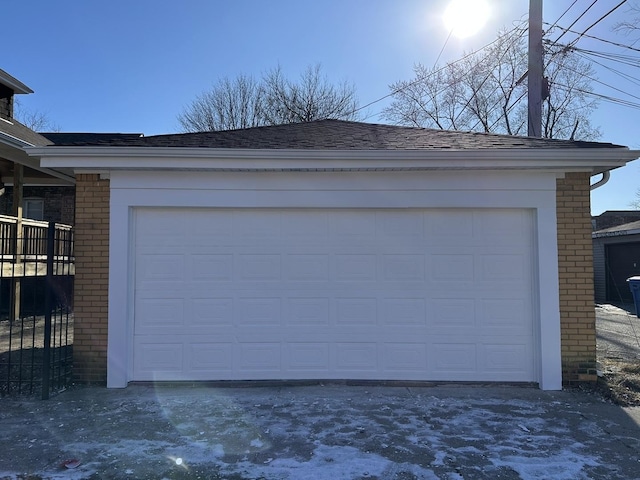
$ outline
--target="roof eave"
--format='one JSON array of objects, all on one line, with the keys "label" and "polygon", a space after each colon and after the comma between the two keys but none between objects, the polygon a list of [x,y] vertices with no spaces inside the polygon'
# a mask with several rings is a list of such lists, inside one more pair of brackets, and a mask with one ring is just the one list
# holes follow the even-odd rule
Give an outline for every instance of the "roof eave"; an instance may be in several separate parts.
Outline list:
[{"label": "roof eave", "polygon": [[25,152],[25,148],[34,148],[30,143],[0,131],[0,143],[11,147],[3,157],[12,162],[23,165],[32,169],[46,174],[57,179],[61,180],[66,184],[71,185],[75,184],[75,178],[67,173],[59,171],[53,168],[43,166],[37,159],[30,156]]},{"label": "roof eave", "polygon": [[1,83],[9,88],[14,91],[15,94],[29,94],[34,93],[34,91],[17,79],[0,69],[0,83]]},{"label": "roof eave", "polygon": [[598,231],[592,233],[592,238],[607,238],[634,235],[640,234],[640,229],[636,228],[636,229],[629,230],[607,231]]},{"label": "roof eave", "polygon": [[24,148],[28,154],[40,160],[42,167],[71,168],[77,171],[96,170],[207,170],[234,169],[238,170],[329,169],[461,169],[539,169],[561,171],[577,170],[598,173],[620,167],[640,156],[640,151],[633,151],[623,147],[583,149],[552,148],[536,149],[459,149],[384,150],[232,149],[168,147],[104,147],[90,146],[82,147],[48,146]]}]

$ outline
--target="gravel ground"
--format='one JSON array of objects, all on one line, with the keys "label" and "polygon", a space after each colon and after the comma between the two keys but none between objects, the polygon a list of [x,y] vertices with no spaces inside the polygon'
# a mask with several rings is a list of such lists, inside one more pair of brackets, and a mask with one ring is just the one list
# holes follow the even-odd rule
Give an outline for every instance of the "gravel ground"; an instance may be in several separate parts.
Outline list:
[{"label": "gravel ground", "polygon": [[285,387],[219,388],[203,385],[132,385],[125,389],[110,390],[100,387],[76,387],[46,402],[29,399],[3,399],[0,411],[0,480],[201,479],[347,480],[362,479],[434,480],[499,479],[609,480],[638,478],[640,467],[640,408],[623,408],[603,401],[599,396],[577,391],[543,392],[535,388],[496,386],[384,387],[331,384],[324,385]]}]

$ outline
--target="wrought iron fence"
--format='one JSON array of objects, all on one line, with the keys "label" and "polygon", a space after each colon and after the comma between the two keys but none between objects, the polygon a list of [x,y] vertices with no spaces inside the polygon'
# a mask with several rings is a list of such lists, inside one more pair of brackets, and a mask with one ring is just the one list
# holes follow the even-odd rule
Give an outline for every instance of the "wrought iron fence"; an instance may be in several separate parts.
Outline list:
[{"label": "wrought iron fence", "polygon": [[0,396],[13,395],[41,395],[44,400],[52,393],[64,389],[71,380],[73,334],[73,282],[75,271],[73,244],[73,230],[70,226],[23,219],[21,229],[15,217],[0,216]]}]

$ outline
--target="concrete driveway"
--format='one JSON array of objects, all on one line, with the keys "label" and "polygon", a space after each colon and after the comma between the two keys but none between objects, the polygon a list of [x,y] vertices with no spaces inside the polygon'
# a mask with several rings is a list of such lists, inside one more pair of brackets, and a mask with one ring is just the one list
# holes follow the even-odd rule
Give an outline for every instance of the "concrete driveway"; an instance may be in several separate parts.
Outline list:
[{"label": "concrete driveway", "polygon": [[134,385],[121,391],[94,387],[74,388],[48,401],[9,399],[0,400],[0,478],[5,479],[248,479],[590,479],[628,479],[640,477],[640,409],[624,409],[605,403],[590,394],[572,391],[544,392],[533,388],[501,386],[438,386],[430,387],[325,385],[285,387],[219,388],[208,386],[170,386]]},{"label": "concrete driveway", "polygon": [[618,305],[602,304],[596,306],[597,353],[600,360],[606,358],[615,360],[632,361],[640,359],[640,319],[636,316],[633,304],[622,304]]}]

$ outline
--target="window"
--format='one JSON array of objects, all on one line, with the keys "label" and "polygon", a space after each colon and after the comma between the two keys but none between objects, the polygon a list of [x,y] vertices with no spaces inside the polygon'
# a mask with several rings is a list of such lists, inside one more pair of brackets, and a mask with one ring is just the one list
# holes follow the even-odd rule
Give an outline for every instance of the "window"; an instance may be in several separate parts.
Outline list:
[{"label": "window", "polygon": [[36,220],[44,220],[44,200],[41,198],[23,198],[23,217]]}]

